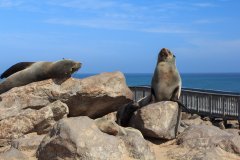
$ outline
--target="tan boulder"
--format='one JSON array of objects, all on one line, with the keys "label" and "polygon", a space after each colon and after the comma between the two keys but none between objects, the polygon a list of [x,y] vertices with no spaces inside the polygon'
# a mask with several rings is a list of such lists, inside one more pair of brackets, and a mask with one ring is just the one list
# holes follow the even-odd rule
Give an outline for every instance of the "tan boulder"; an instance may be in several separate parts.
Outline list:
[{"label": "tan boulder", "polygon": [[240,155],[240,136],[230,133],[227,132],[218,128],[218,127],[206,125],[196,125],[188,127],[183,133],[182,133],[178,136],[177,140],[178,144],[184,147],[199,149],[211,149],[217,147],[219,147],[224,150],[228,152],[234,153]]},{"label": "tan boulder", "polygon": [[175,131],[177,123],[178,111],[178,104],[174,102],[168,101],[164,101],[162,102],[154,103],[146,106],[134,112],[134,114],[131,119],[129,125],[130,126],[137,129],[141,131],[143,135],[147,137],[158,138],[167,139],[171,139],[175,138]]},{"label": "tan boulder", "polygon": [[24,135],[25,134],[33,132],[37,132],[40,134],[48,132],[51,127],[55,124],[55,122],[62,118],[66,117],[68,113],[68,106],[60,101],[56,101],[52,103],[51,103],[45,107],[44,107],[39,110],[27,109],[21,112],[20,113],[13,117],[9,117],[0,121],[0,139],[11,139],[18,138]]},{"label": "tan boulder", "polygon": [[[37,153],[37,157],[39,160],[66,159],[72,160],[76,159],[89,160],[114,160],[137,159],[141,159],[150,160],[155,159],[155,157],[148,145],[143,138],[143,137],[138,134],[130,129],[125,130],[126,134],[121,135],[117,136],[109,135],[107,131],[113,132],[109,128],[113,127],[115,131],[114,132],[118,130],[116,124],[112,124],[107,122],[103,125],[104,121],[97,120],[98,126],[95,121],[87,117],[74,117],[60,120],[43,140],[38,149]],[[110,127],[105,126],[109,123]],[[99,128],[98,128],[100,124],[101,130]],[[103,130],[104,132],[100,131]]]},{"label": "tan boulder", "polygon": [[103,73],[99,75],[94,76],[83,79],[78,79],[70,78],[64,81],[56,80],[49,79],[44,81],[36,82],[20,87],[16,87],[5,93],[0,95],[1,99],[0,104],[0,120],[4,119],[8,117],[15,116],[20,112],[28,108],[35,109],[39,109],[57,100],[59,100],[66,104],[69,108],[69,116],[88,116],[92,118],[97,118],[118,110],[118,108],[131,101],[133,97],[133,94],[126,84],[124,75],[120,72],[115,72],[111,73]]},{"label": "tan boulder", "polygon": [[28,156],[20,151],[12,147],[13,148],[11,148],[5,152],[1,153],[0,154],[0,159],[3,160],[30,160]]},{"label": "tan boulder", "polygon": [[11,146],[21,151],[29,151],[31,150],[36,151],[44,137],[46,136],[44,135],[38,135],[35,133],[32,133],[28,134],[23,137],[16,139],[15,139],[11,142]]}]

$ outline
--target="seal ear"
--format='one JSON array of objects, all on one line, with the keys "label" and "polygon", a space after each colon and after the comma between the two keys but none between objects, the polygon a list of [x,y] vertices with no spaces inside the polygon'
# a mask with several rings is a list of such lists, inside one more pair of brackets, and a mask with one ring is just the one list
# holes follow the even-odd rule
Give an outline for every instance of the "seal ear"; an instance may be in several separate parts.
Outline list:
[{"label": "seal ear", "polygon": [[32,64],[36,62],[20,62],[12,66],[3,73],[2,74],[0,78],[2,78],[0,79],[6,78],[13,74],[17,72],[25,69],[32,65]]}]

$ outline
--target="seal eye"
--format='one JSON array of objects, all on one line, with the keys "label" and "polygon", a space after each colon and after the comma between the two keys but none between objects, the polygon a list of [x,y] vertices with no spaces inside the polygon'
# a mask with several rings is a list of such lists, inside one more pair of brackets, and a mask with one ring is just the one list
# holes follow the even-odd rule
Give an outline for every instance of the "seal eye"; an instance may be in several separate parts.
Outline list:
[{"label": "seal eye", "polygon": [[174,58],[177,58],[175,57],[177,56],[173,55]]}]

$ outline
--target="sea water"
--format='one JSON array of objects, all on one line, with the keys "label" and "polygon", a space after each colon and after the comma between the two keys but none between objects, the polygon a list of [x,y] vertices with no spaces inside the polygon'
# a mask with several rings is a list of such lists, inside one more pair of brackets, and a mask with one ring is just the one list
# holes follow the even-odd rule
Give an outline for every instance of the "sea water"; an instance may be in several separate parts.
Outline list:
[{"label": "sea water", "polygon": [[[240,73],[205,73],[207,74],[199,73],[183,73],[182,75],[181,73],[183,87],[187,88],[191,88],[216,90],[227,91],[236,92],[240,92]],[[149,85],[151,84],[152,74],[150,73],[125,73],[126,81],[129,86],[136,86]],[[91,76],[96,74],[84,74],[79,73],[72,75],[76,78],[83,78]]]}]

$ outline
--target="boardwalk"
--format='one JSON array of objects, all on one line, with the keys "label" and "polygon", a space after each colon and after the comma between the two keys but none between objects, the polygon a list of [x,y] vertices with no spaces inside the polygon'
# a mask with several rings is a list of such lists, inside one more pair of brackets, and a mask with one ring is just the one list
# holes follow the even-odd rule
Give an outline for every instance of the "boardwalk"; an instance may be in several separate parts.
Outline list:
[{"label": "boardwalk", "polygon": [[[193,89],[183,88],[182,91],[181,95],[180,100],[192,113],[195,113],[202,116],[207,116],[211,118],[223,118],[223,120],[238,120],[240,123],[240,93],[224,92],[219,91],[207,90]],[[134,94],[134,100],[136,101],[150,94],[151,90],[149,86],[138,86],[134,87],[130,87]]]}]

